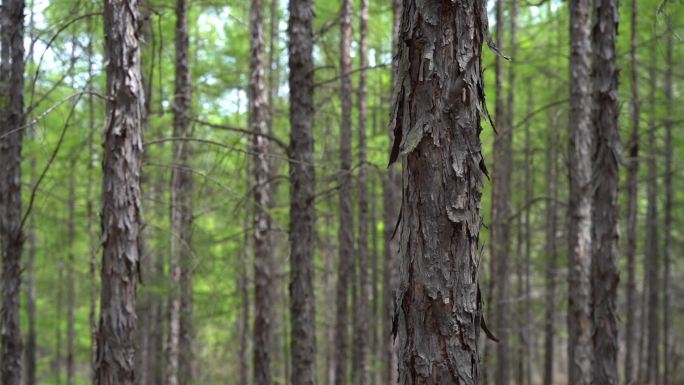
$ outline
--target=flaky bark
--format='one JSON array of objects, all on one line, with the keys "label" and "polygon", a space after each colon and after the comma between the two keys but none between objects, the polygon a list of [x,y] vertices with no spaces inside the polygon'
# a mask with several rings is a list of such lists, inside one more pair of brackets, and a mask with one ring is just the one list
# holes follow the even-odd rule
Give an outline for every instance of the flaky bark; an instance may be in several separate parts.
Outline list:
[{"label": "flaky bark", "polygon": [[618,385],[618,368],[617,364],[618,344],[617,316],[616,305],[619,276],[618,269],[618,160],[620,156],[619,116],[617,96],[618,75],[616,53],[618,12],[616,0],[596,0],[594,4],[595,18],[592,34],[594,59],[593,86],[595,111],[593,123],[595,134],[595,149],[592,156],[593,205],[592,210],[592,309],[593,327],[592,334],[594,354],[592,372],[593,384]]},{"label": "flaky bark", "polygon": [[590,385],[592,364],[590,291],[591,285],[591,157],[593,141],[591,114],[590,54],[591,56],[589,0],[571,0],[569,3],[570,11],[570,84],[569,139],[569,201],[569,260],[568,283],[569,287],[568,328],[568,367],[569,383],[577,385]]},{"label": "flaky bark", "polygon": [[627,222],[627,242],[625,251],[627,262],[626,315],[625,338],[625,368],[624,373],[626,385],[631,385],[634,379],[635,357],[636,301],[636,268],[637,232],[637,199],[638,195],[639,147],[640,102],[638,91],[637,35],[637,0],[632,0],[630,15],[630,79],[631,101],[631,135],[629,141],[629,158],[627,164],[627,212],[626,216]]},{"label": "flaky bark", "polygon": [[0,356],[0,377],[2,385],[19,385],[21,378],[22,345],[20,327],[20,313],[21,257],[24,240],[22,228],[21,175],[21,166],[24,114],[23,88],[24,82],[24,0],[3,0],[1,12],[2,28],[0,42],[2,54],[0,61],[0,165],[0,239],[2,262],[2,307],[0,319],[0,337],[2,346]]},{"label": "flaky bark", "polygon": [[102,228],[103,255],[101,301],[96,368],[96,385],[134,385],[134,360],[136,316],[135,311],[140,247],[139,234],[142,221],[140,179],[143,148],[141,124],[144,110],[144,98],[140,64],[140,47],[138,37],[140,19],[137,0],[106,0],[104,6],[105,47],[107,82],[107,94],[111,100],[107,104],[107,117],[104,142]]},{"label": "flaky bark", "polygon": [[399,344],[399,383],[403,385],[424,384],[478,384],[480,379],[478,341],[482,310],[478,284],[481,182],[484,165],[481,154],[479,110],[484,102],[481,57],[481,46],[486,28],[486,11],[483,1],[470,1],[457,4],[448,2],[404,0],[403,10],[391,126],[395,134],[390,163],[401,156],[403,165],[403,195],[400,256],[400,283],[394,328]]},{"label": "flaky bark", "polygon": [[315,381],[315,349],[313,243],[315,216],[314,204],[315,182],[315,172],[313,162],[313,119],[314,115],[313,92],[313,26],[314,8],[312,0],[291,0],[288,5],[289,15],[288,27],[290,109],[290,180],[291,184],[290,199],[290,247],[291,281],[290,285],[292,384],[305,385],[313,385]]},{"label": "flaky bark", "polygon": [[[350,280],[353,275],[354,264],[352,187],[351,182],[351,170],[352,156],[351,149],[352,101],[351,78],[352,0],[343,0],[340,27],[340,61],[341,83],[340,94],[342,107],[340,133],[340,142],[339,199],[338,213],[339,217],[339,227],[338,232],[339,240],[338,275],[336,299],[336,320],[335,385],[344,385],[348,383],[349,329],[349,316],[348,296]],[[354,354],[351,361],[355,362],[358,357]],[[356,315],[358,309],[354,308],[352,312]]]},{"label": "flaky bark", "polygon": [[252,139],[254,186],[253,190],[254,206],[253,229],[255,259],[254,264],[255,306],[253,358],[254,367],[254,380],[256,385],[271,385],[273,381],[271,369],[272,319],[273,298],[271,269],[273,264],[270,237],[271,220],[267,210],[270,206],[269,163],[269,148],[267,139],[263,135],[267,135],[267,96],[264,83],[265,74],[264,55],[264,8],[262,0],[252,0],[250,14],[250,43],[251,49],[249,90],[250,104],[250,129],[254,134]]}]

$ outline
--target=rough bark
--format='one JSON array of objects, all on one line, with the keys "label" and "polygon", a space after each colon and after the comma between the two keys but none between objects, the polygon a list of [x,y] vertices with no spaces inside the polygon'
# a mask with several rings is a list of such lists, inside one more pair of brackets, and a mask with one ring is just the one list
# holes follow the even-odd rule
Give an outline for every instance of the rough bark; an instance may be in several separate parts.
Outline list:
[{"label": "rough bark", "polygon": [[269,148],[268,141],[263,135],[267,134],[267,95],[264,84],[265,76],[264,51],[264,6],[262,0],[252,0],[250,14],[250,44],[251,48],[249,89],[250,105],[250,130],[254,133],[252,140],[254,186],[253,190],[254,208],[253,226],[254,248],[254,265],[255,305],[253,358],[254,364],[254,380],[256,385],[271,385],[273,381],[271,372],[272,316],[273,298],[271,269],[273,265],[270,237],[271,220],[267,210],[270,206],[270,192]]},{"label": "rough bark", "polygon": [[673,106],[673,36],[674,32],[670,14],[666,16],[667,33],[666,38],[666,69],[664,78],[664,87],[666,110],[666,118],[664,122],[665,130],[665,182],[664,233],[663,262],[664,266],[663,275],[663,358],[664,365],[663,370],[663,385],[669,385],[673,379],[671,377],[672,369],[673,345],[670,334],[672,320],[670,312],[671,302],[672,273],[671,268],[672,228],[673,220],[672,216],[673,206],[673,125],[672,118],[674,113]]},{"label": "rough bark", "polygon": [[[398,170],[398,165],[390,164],[383,180],[383,221],[384,225],[383,238],[383,299],[382,338],[384,370],[384,381],[389,385],[396,385],[398,381],[398,365],[395,338],[391,336],[391,321],[395,312],[394,292],[398,285],[398,241],[394,236],[394,230],[397,224],[399,213],[399,205],[401,201],[401,176]],[[392,0],[393,19],[392,32],[392,51],[394,60],[396,61],[399,43],[399,33],[402,15],[403,0]],[[390,148],[395,134],[389,129]],[[396,81],[396,77],[393,71],[392,76],[392,82],[393,88]]]},{"label": "rough bark", "polygon": [[592,348],[591,333],[591,195],[591,161],[593,138],[591,107],[592,103],[590,75],[591,51],[589,7],[589,0],[571,0],[569,4],[570,10],[570,83],[569,140],[569,224],[568,319],[568,369],[569,383],[577,385],[589,385],[591,381]]},{"label": "rough bark", "polygon": [[635,354],[634,350],[635,344],[636,314],[636,266],[637,236],[637,199],[638,195],[639,147],[640,102],[638,91],[637,35],[637,0],[632,0],[630,14],[630,80],[631,102],[631,133],[629,141],[629,157],[627,163],[627,212],[626,216],[627,224],[626,236],[627,240],[625,253],[627,261],[626,310],[625,343],[625,368],[624,372],[626,385],[630,385],[634,382]]},{"label": "rough bark", "polygon": [[618,122],[619,114],[617,96],[618,74],[616,56],[616,49],[618,25],[617,0],[595,0],[594,5],[595,17],[592,34],[592,48],[594,56],[593,86],[595,111],[593,123],[595,134],[595,147],[592,157],[593,204],[592,211],[592,285],[593,351],[592,384],[618,385],[618,368],[617,361],[618,347],[617,312],[616,305],[619,276],[618,267],[618,160],[621,156],[620,151],[620,130]]},{"label": "rough bark", "polygon": [[288,5],[289,15],[288,27],[290,110],[290,180],[291,184],[290,199],[290,262],[291,354],[292,364],[291,383],[299,385],[312,385],[315,381],[315,349],[313,245],[313,239],[315,216],[314,204],[315,182],[315,172],[313,162],[313,119],[314,115],[313,92],[313,26],[314,8],[312,0],[291,0]]},{"label": "rough bark", "polygon": [[22,356],[22,345],[20,328],[21,266],[21,258],[24,240],[22,228],[21,176],[22,142],[24,134],[23,126],[25,121],[23,96],[24,78],[24,11],[25,5],[23,0],[4,0],[2,4],[1,17],[2,28],[0,39],[2,55],[0,59],[0,165],[0,239],[2,262],[2,308],[0,318],[0,337],[1,341],[0,366],[0,377],[3,385],[20,385],[22,372],[21,362]]},{"label": "rough bark", "polygon": [[[659,349],[660,344],[659,289],[659,256],[658,207],[658,181],[656,155],[658,151],[656,132],[656,107],[655,92],[657,85],[655,64],[651,64],[649,71],[649,81],[650,85],[649,98],[650,109],[649,114],[648,151],[647,167],[648,171],[647,181],[647,206],[645,252],[647,278],[645,282],[648,287],[647,299],[646,303],[648,314],[648,327],[646,341],[646,356],[645,381],[652,385],[659,385]],[[655,48],[652,48],[652,52],[655,58]]]},{"label": "rough bark", "polygon": [[402,17],[391,125],[395,135],[389,163],[401,156],[403,165],[403,195],[400,252],[400,284],[393,332],[399,341],[399,383],[403,385],[422,384],[478,384],[480,380],[478,341],[482,311],[478,283],[481,180],[485,165],[481,153],[479,111],[484,103],[481,57],[481,47],[486,27],[486,8],[482,1],[470,1],[459,4],[446,2],[405,0]]},{"label": "rough bark", "polygon": [[140,181],[143,146],[141,125],[144,111],[144,92],[141,78],[140,57],[140,46],[138,36],[140,19],[137,0],[106,0],[104,6],[105,48],[108,104],[105,130],[103,164],[102,228],[103,258],[101,276],[102,281],[95,384],[100,385],[134,385],[135,315],[140,246],[139,235],[142,217]]},{"label": "rough bark", "polygon": [[368,195],[368,173],[366,141],[367,121],[367,91],[366,87],[367,77],[367,56],[368,46],[367,37],[369,5],[369,0],[361,0],[359,23],[359,64],[358,103],[358,159],[359,163],[358,178],[358,227],[357,250],[358,276],[358,296],[356,310],[357,320],[355,324],[354,341],[355,349],[359,352],[354,356],[356,364],[352,380],[355,385],[364,385],[368,384],[369,328],[369,313],[370,285],[368,277],[369,259],[368,236],[368,212],[369,208]]},{"label": "rough bark", "polygon": [[[490,261],[490,288],[493,298],[489,305],[488,317],[494,321],[494,329],[499,340],[496,344],[496,358],[494,382],[497,385],[507,385],[510,380],[510,343],[509,338],[511,321],[510,316],[511,309],[509,300],[510,292],[509,272],[510,248],[510,224],[509,219],[511,211],[510,204],[512,150],[512,128],[507,125],[504,96],[503,81],[504,76],[501,55],[496,55],[495,60],[495,124],[498,129],[498,135],[494,138],[493,151],[491,224]],[[496,44],[500,49],[503,45],[504,15],[503,0],[497,0],[495,8],[496,26]]]},{"label": "rough bark", "polygon": [[[336,353],[335,385],[344,385],[348,383],[349,327],[349,316],[348,295],[350,283],[354,267],[353,220],[351,172],[352,155],[351,151],[352,131],[352,99],[351,80],[352,0],[343,0],[340,24],[340,62],[341,82],[340,95],[342,107],[340,133],[340,168],[338,177],[339,183],[339,205],[338,209],[339,223],[338,235],[339,239],[338,270],[336,313]],[[356,353],[352,358],[353,363],[356,363]],[[354,308],[353,312],[355,316],[358,309]],[[355,370],[357,365],[352,365]]]}]

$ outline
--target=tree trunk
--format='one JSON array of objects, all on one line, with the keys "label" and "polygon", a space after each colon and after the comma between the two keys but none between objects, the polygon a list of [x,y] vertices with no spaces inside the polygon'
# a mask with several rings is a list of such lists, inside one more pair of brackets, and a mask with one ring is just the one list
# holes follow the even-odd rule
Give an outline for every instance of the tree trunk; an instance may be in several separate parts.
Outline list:
[{"label": "tree trunk", "polygon": [[[241,254],[239,267],[240,271],[239,280],[238,284],[241,298],[241,311],[239,323],[239,332],[240,344],[238,362],[238,368],[239,384],[244,385],[249,385],[249,365],[248,361],[249,343],[249,316],[250,312],[248,275],[248,262],[251,248],[250,243],[250,223],[251,215],[250,206],[246,204],[244,222],[243,227],[244,231],[243,246],[243,250]],[[245,191],[250,191],[251,187],[250,182],[250,173],[246,172]],[[249,170],[249,159],[246,169]]]},{"label": "tree trunk", "polygon": [[364,385],[368,384],[369,328],[369,309],[370,289],[368,273],[369,263],[368,234],[368,173],[366,141],[367,121],[367,104],[366,100],[367,94],[366,84],[367,80],[367,56],[368,46],[367,37],[369,5],[369,0],[361,0],[361,5],[359,23],[359,63],[358,106],[358,135],[359,157],[358,186],[359,221],[357,246],[358,260],[358,302],[355,308],[358,315],[358,321],[355,326],[354,344],[359,353],[355,357],[357,363],[352,381],[356,385]]},{"label": "tree trunk", "polygon": [[[388,385],[396,385],[398,381],[398,363],[396,339],[391,335],[391,322],[395,313],[395,290],[398,285],[398,240],[394,238],[394,231],[396,227],[399,214],[399,205],[401,201],[401,183],[397,165],[390,164],[383,180],[383,221],[384,225],[383,238],[384,242],[383,251],[383,303],[382,334],[383,358],[385,374],[384,379]],[[402,16],[403,0],[392,0],[393,17],[392,34],[392,56],[396,61],[399,44],[399,34]],[[389,133],[390,141],[390,150],[394,135],[390,129]],[[392,87],[396,82],[396,77],[393,71],[392,76]]]},{"label": "tree trunk", "polygon": [[665,136],[665,193],[664,222],[665,232],[664,236],[663,259],[664,264],[663,279],[663,359],[664,363],[663,384],[669,385],[671,381],[673,346],[670,335],[672,321],[670,311],[672,293],[671,292],[671,261],[673,194],[673,149],[672,145],[673,137],[672,131],[673,127],[673,91],[672,87],[673,79],[673,27],[670,15],[666,15],[667,32],[666,39],[666,69],[664,82],[666,103]]},{"label": "tree trunk", "polygon": [[291,125],[290,140],[290,180],[291,184],[290,201],[290,260],[291,348],[292,366],[291,383],[298,385],[313,385],[315,381],[315,343],[313,245],[313,238],[315,218],[314,196],[315,192],[315,172],[313,162],[313,116],[314,112],[313,95],[313,26],[314,8],[312,0],[291,0],[288,5],[289,15],[288,29],[289,33],[289,57],[290,121]]},{"label": "tree trunk", "polygon": [[[334,218],[333,204],[329,198],[326,201],[328,209],[325,216],[326,236],[326,250],[324,251],[325,275],[325,296],[328,300],[333,299],[335,294],[334,281],[334,258],[335,246],[331,235],[334,230],[333,222]],[[328,306],[325,307],[326,331],[326,372],[324,384],[329,385],[333,385],[335,377],[335,349],[336,344],[335,335],[335,317],[334,308],[328,301]],[[326,154],[330,153],[326,151]]]},{"label": "tree trunk", "polygon": [[[28,242],[29,246],[28,258],[26,262],[26,266],[27,278],[26,282],[27,314],[28,327],[26,341],[25,359],[26,365],[26,385],[36,385],[37,352],[36,347],[36,284],[35,280],[36,276],[35,271],[36,247],[36,225],[33,215],[29,220]],[[30,159],[31,181],[32,186],[36,181],[36,164],[35,153],[31,153]]]},{"label": "tree trunk", "polygon": [[618,385],[618,368],[617,364],[618,344],[617,316],[616,311],[617,287],[619,279],[618,264],[618,159],[620,155],[620,136],[618,121],[618,107],[617,94],[618,76],[616,58],[616,49],[618,22],[617,0],[597,0],[594,5],[596,15],[593,28],[592,39],[594,59],[593,84],[595,112],[594,116],[595,144],[592,159],[593,202],[592,217],[592,304],[593,326],[592,335],[594,355],[592,372],[593,384]]},{"label": "tree trunk", "polygon": [[591,109],[592,105],[590,75],[591,51],[589,7],[589,0],[571,0],[569,4],[570,10],[570,98],[569,125],[569,219],[569,260],[568,283],[569,287],[568,324],[568,369],[569,383],[576,385],[589,385],[591,381],[592,348],[591,341],[591,189],[591,159],[593,140]]},{"label": "tree trunk", "polygon": [[636,272],[635,261],[637,246],[638,175],[639,167],[639,135],[640,104],[638,92],[637,43],[637,0],[632,0],[630,16],[630,56],[631,122],[632,130],[629,142],[629,158],[627,164],[627,241],[625,253],[627,260],[627,290],[626,297],[627,307],[626,311],[625,342],[625,385],[631,385],[634,380],[634,368],[635,362],[634,345],[636,322]]},{"label": "tree trunk", "polygon": [[418,384],[478,384],[480,379],[478,344],[482,310],[478,282],[481,179],[485,167],[481,154],[479,108],[484,103],[481,58],[481,45],[486,25],[486,8],[482,1],[474,1],[461,4],[433,1],[428,4],[404,0],[402,22],[391,126],[395,136],[390,158],[391,164],[401,155],[403,166],[403,199],[400,259],[400,284],[394,330],[399,339],[399,383],[405,385]]},{"label": "tree trunk", "polygon": [[2,309],[0,319],[1,352],[0,357],[0,376],[2,385],[20,385],[22,371],[21,365],[22,347],[20,327],[21,267],[21,257],[24,240],[21,198],[21,157],[23,135],[24,115],[23,89],[24,85],[24,0],[4,0],[1,12],[3,26],[0,38],[1,53],[0,64],[0,140],[0,215],[0,243],[2,252]]},{"label": "tree trunk", "polygon": [[[67,385],[74,385],[75,379],[75,359],[74,355],[75,323],[75,278],[74,274],[75,260],[74,254],[75,242],[75,191],[76,187],[75,176],[75,172],[72,172],[69,177],[69,184],[67,232],[68,253],[66,270],[67,290],[66,296],[67,298],[67,350],[66,359]],[[70,169],[75,171],[76,165],[75,158],[71,159]]]},{"label": "tree trunk", "polygon": [[[353,217],[351,171],[352,156],[351,149],[352,134],[351,129],[352,109],[351,78],[352,0],[343,0],[342,5],[342,11],[340,25],[340,57],[341,87],[340,91],[342,110],[340,134],[340,169],[338,178],[339,182],[339,205],[338,209],[339,217],[339,249],[336,315],[336,360],[335,385],[347,385],[349,339],[348,335],[349,323],[348,291],[354,267],[353,252]],[[358,309],[354,308],[352,313],[356,313]],[[359,357],[354,354],[353,361]]]},{"label": "tree trunk", "polygon": [[116,1],[106,0],[104,8],[105,48],[107,83],[107,94],[111,100],[107,104],[107,119],[105,129],[103,171],[102,241],[103,245],[102,284],[95,384],[100,385],[134,385],[134,361],[136,316],[135,309],[140,245],[139,234],[142,221],[140,179],[143,148],[141,124],[143,119],[144,99],[140,65],[140,47],[138,37],[140,19],[137,0]]},{"label": "tree trunk", "polygon": [[251,48],[249,92],[250,102],[250,129],[254,134],[252,139],[254,186],[253,190],[254,206],[253,229],[255,259],[254,264],[255,306],[253,358],[254,362],[254,380],[256,385],[272,385],[271,358],[273,333],[271,327],[273,300],[271,269],[273,265],[270,237],[271,220],[267,210],[270,206],[270,191],[269,148],[268,141],[263,135],[267,134],[267,95],[264,83],[265,74],[264,55],[264,8],[262,0],[252,0],[250,15],[250,44]]}]

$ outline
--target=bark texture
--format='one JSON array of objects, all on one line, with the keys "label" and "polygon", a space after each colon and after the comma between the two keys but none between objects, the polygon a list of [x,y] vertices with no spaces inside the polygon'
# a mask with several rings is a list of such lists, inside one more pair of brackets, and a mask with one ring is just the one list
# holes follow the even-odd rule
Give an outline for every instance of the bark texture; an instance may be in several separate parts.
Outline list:
[{"label": "bark texture", "polygon": [[592,350],[591,331],[591,205],[591,162],[593,139],[591,107],[592,103],[592,94],[590,77],[591,55],[589,0],[571,0],[569,4],[570,10],[570,83],[569,140],[569,249],[568,294],[569,298],[567,323],[568,327],[568,371],[569,383],[577,385],[589,385],[591,381]]},{"label": "bark texture", "polygon": [[616,50],[618,23],[617,0],[595,0],[594,5],[595,19],[592,34],[594,61],[593,81],[594,89],[594,111],[595,149],[592,156],[593,205],[592,212],[592,274],[593,360],[592,375],[594,384],[618,385],[618,332],[616,304],[619,277],[618,266],[618,161],[620,157],[620,140],[618,119],[619,115],[617,95],[618,77]]},{"label": "bark texture", "polygon": [[253,230],[255,259],[254,264],[255,306],[253,358],[254,362],[254,380],[256,385],[271,385],[273,381],[271,369],[271,346],[273,338],[272,325],[272,279],[271,269],[273,264],[270,240],[271,221],[267,210],[270,206],[269,163],[269,149],[268,142],[264,135],[268,135],[267,118],[267,94],[265,89],[264,34],[264,6],[262,0],[252,0],[250,14],[250,42],[251,48],[249,93],[250,101],[250,128],[253,133],[252,141],[254,186],[253,190],[254,206]]},{"label": "bark texture", "polygon": [[[338,177],[339,183],[339,206],[338,210],[339,220],[338,240],[339,244],[336,314],[336,322],[335,385],[344,385],[348,383],[349,329],[349,316],[348,295],[351,278],[354,274],[353,215],[351,174],[352,152],[351,148],[352,134],[352,95],[351,82],[352,4],[352,0],[343,0],[340,24],[340,61],[341,83],[340,95],[342,104],[340,135],[340,168]],[[356,317],[358,309],[354,307],[353,312]],[[357,356],[353,355],[352,362],[356,362]]]},{"label": "bark texture", "polygon": [[478,341],[482,311],[478,284],[480,212],[482,177],[485,168],[481,154],[479,110],[484,107],[484,100],[481,58],[481,47],[486,27],[485,4],[480,1],[468,1],[457,4],[447,2],[404,0],[391,125],[395,135],[389,163],[401,156],[403,165],[403,195],[400,252],[400,284],[393,332],[399,341],[399,383],[403,385],[424,384],[478,384],[480,379]]},{"label": "bark texture", "polygon": [[136,317],[135,310],[140,248],[139,235],[142,217],[140,180],[143,146],[141,125],[144,111],[144,92],[141,78],[139,33],[140,20],[137,0],[106,0],[104,6],[105,50],[106,58],[107,94],[111,100],[107,104],[107,116],[104,141],[102,228],[103,258],[101,275],[102,279],[99,331],[97,336],[96,385],[133,385]]},{"label": "bark texture", "polygon": [[0,60],[0,165],[0,239],[2,262],[2,308],[0,318],[0,337],[1,341],[0,366],[0,377],[2,385],[19,385],[22,373],[21,361],[22,355],[22,346],[20,326],[20,312],[21,258],[24,240],[22,228],[21,175],[22,143],[24,132],[23,126],[25,121],[23,96],[24,80],[24,12],[25,5],[23,0],[2,0],[0,45],[2,53]]},{"label": "bark texture", "polygon": [[313,161],[313,119],[314,115],[313,92],[313,26],[314,8],[312,0],[291,0],[288,5],[289,15],[288,28],[290,106],[290,183],[290,261],[291,355],[292,363],[291,384],[312,385],[315,381],[315,350],[313,243],[315,212],[314,208],[315,176]]}]

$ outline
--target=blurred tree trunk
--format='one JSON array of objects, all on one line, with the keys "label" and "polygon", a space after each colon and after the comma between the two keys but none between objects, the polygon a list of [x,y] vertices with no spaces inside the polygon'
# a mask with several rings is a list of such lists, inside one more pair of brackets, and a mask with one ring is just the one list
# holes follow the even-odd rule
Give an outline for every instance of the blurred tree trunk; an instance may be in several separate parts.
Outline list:
[{"label": "blurred tree trunk", "polygon": [[634,380],[634,372],[635,358],[634,349],[635,345],[636,311],[636,272],[635,261],[637,246],[638,177],[639,165],[639,136],[640,104],[638,90],[637,34],[637,0],[631,0],[630,21],[630,67],[631,113],[631,123],[632,129],[629,141],[629,158],[627,164],[627,212],[626,216],[627,224],[627,241],[625,253],[627,260],[627,277],[625,343],[625,385],[631,385]]},{"label": "blurred tree trunk", "polygon": [[254,263],[255,306],[253,358],[254,362],[254,377],[255,385],[272,385],[271,359],[273,336],[271,325],[273,304],[272,279],[273,258],[270,239],[271,221],[268,211],[271,199],[270,193],[269,146],[268,140],[262,135],[267,135],[267,95],[265,87],[264,40],[264,8],[262,0],[252,0],[250,14],[250,48],[251,46],[249,91],[250,105],[250,129],[253,133],[252,140],[254,186],[253,191],[254,206],[253,213]]},{"label": "blurred tree trunk", "polygon": [[[458,4],[447,2],[426,4],[410,0],[405,0],[403,10],[391,126],[395,135],[389,163],[401,157],[403,165],[403,204],[401,229],[400,284],[394,330],[399,342],[399,384],[472,385],[480,382],[478,342],[482,311],[478,283],[480,212],[479,212],[484,164],[481,154],[479,108],[484,102],[481,57],[482,34],[486,22],[485,5],[480,0]],[[460,32],[442,27],[453,23],[465,29]],[[415,44],[419,36],[421,44]]]},{"label": "blurred tree trunk", "polygon": [[664,363],[663,384],[670,385],[671,381],[673,346],[670,334],[671,325],[672,321],[670,311],[672,293],[671,292],[671,263],[672,229],[673,220],[672,216],[673,206],[673,136],[672,132],[673,126],[672,118],[674,113],[673,106],[673,34],[674,34],[672,21],[670,15],[665,15],[667,28],[666,37],[666,69],[664,82],[666,103],[665,136],[665,191],[664,224],[665,228],[663,254],[664,270],[663,285],[663,359]]},{"label": "blurred tree trunk", "polygon": [[291,184],[290,203],[290,268],[291,346],[292,368],[291,383],[297,385],[313,385],[315,381],[315,309],[313,256],[313,242],[315,218],[314,196],[315,192],[315,171],[313,163],[313,121],[314,115],[313,92],[313,29],[314,5],[312,0],[291,0],[288,5],[289,15],[288,29],[289,33],[288,51],[289,56],[290,122],[290,180]]},{"label": "blurred tree trunk", "polygon": [[[250,205],[246,205],[243,227],[243,249],[240,258],[239,270],[240,269],[238,284],[240,292],[241,302],[241,309],[239,323],[239,335],[240,343],[238,363],[238,372],[239,384],[249,385],[249,365],[248,361],[249,351],[249,317],[250,313],[249,290],[249,282],[248,264],[251,248],[250,238],[251,233],[250,229],[251,209]],[[245,191],[249,192],[251,190],[250,173],[247,171],[245,181]],[[248,157],[246,170],[250,169],[250,162]]]},{"label": "blurred tree trunk", "polygon": [[592,34],[592,46],[594,63],[593,78],[594,105],[596,106],[594,116],[595,148],[592,157],[593,206],[592,211],[592,308],[593,324],[592,337],[594,354],[592,373],[594,384],[618,384],[618,334],[616,306],[619,276],[618,265],[618,160],[620,156],[620,136],[617,93],[618,79],[616,52],[618,25],[618,9],[616,0],[597,0],[594,4],[595,17]]},{"label": "blurred tree trunk", "polygon": [[[340,139],[339,202],[338,212],[339,218],[339,251],[337,292],[336,337],[336,360],[335,385],[344,385],[348,383],[348,379],[349,321],[348,295],[350,282],[353,276],[354,264],[352,186],[351,182],[352,146],[351,121],[352,117],[351,60],[352,26],[352,0],[343,0],[340,24],[340,61],[341,83],[340,93],[342,109],[341,116]],[[358,310],[355,306],[352,310],[355,316]],[[352,363],[359,357],[355,354],[352,358]],[[355,370],[357,365],[352,365]]]},{"label": "blurred tree trunk", "polygon": [[144,109],[144,92],[141,80],[140,55],[140,43],[137,37],[140,26],[140,16],[137,0],[114,1],[106,0],[104,6],[105,48],[107,83],[107,95],[112,99],[107,104],[103,162],[102,233],[103,251],[101,305],[99,325],[95,385],[134,385],[134,362],[131,352],[135,350],[136,300],[140,244],[140,229],[142,221],[140,179],[142,159],[142,125]]},{"label": "blurred tree trunk", "polygon": [[76,163],[75,158],[72,158],[70,165],[71,172],[69,177],[68,188],[68,208],[67,231],[67,240],[68,248],[66,272],[67,323],[67,346],[66,359],[67,385],[74,385],[75,379],[75,359],[74,355],[75,325],[75,295],[76,297],[74,272],[75,264],[75,258],[74,251],[76,238],[75,233],[75,212],[76,188],[75,175]]},{"label": "blurred tree trunk", "polygon": [[24,94],[24,0],[4,0],[2,4],[1,15],[3,28],[0,37],[1,56],[0,61],[0,138],[0,183],[0,239],[2,262],[2,310],[0,320],[1,351],[0,356],[0,377],[2,385],[20,385],[22,370],[22,347],[20,325],[21,269],[21,256],[24,243],[21,194],[21,174],[22,144],[24,133]]},{"label": "blurred tree trunk", "polygon": [[[29,221],[28,241],[29,245],[28,256],[26,263],[26,268],[27,276],[26,280],[27,318],[28,327],[26,339],[25,361],[26,365],[26,385],[36,385],[36,370],[37,366],[36,335],[36,274],[35,270],[36,250],[36,228],[35,217],[32,215]],[[31,185],[35,184],[37,179],[36,174],[36,161],[35,152],[31,152],[30,159],[31,181]],[[32,137],[33,141],[36,138]]]},{"label": "blurred tree trunk", "polygon": [[569,301],[567,322],[568,330],[568,383],[576,385],[589,385],[591,381],[592,349],[591,332],[591,205],[591,157],[593,145],[593,137],[591,109],[592,104],[590,76],[591,72],[590,5],[589,0],[571,0],[569,4],[570,12],[570,100],[569,123],[569,218],[569,262],[568,281]]}]

